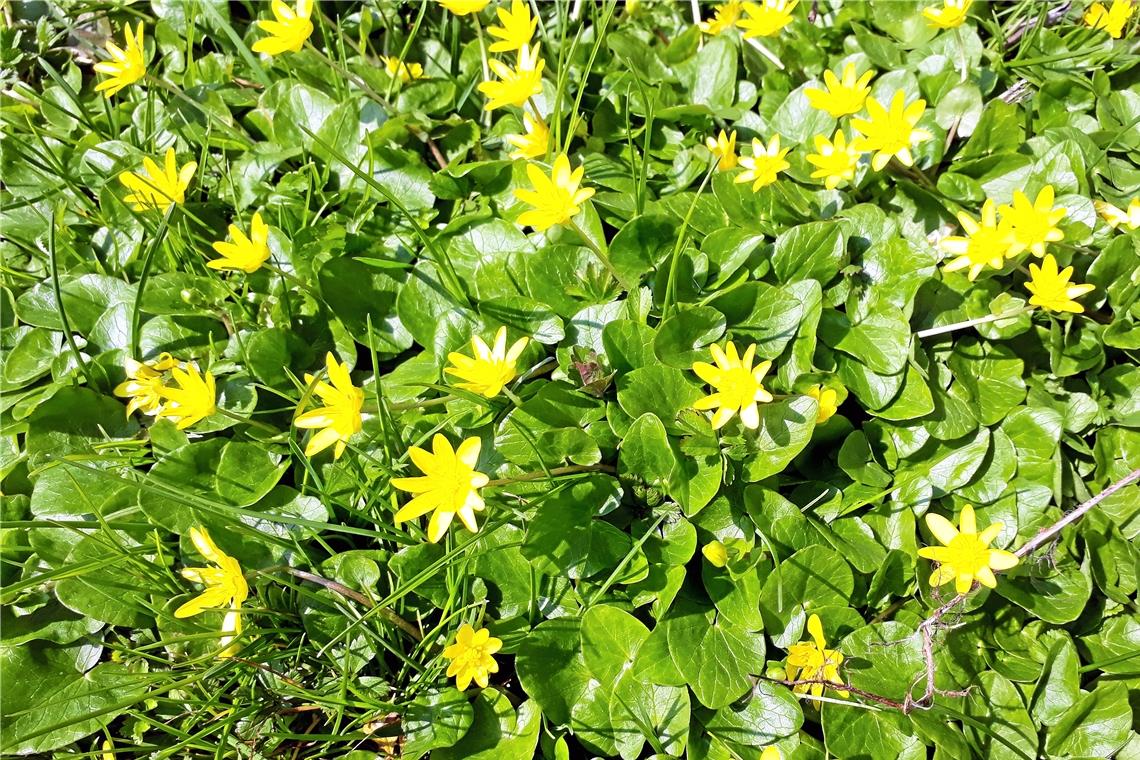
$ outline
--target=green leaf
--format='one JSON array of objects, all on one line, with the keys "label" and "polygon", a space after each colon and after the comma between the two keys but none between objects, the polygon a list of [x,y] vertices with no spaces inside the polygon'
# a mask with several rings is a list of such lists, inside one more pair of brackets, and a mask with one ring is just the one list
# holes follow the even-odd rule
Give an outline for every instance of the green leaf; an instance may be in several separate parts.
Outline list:
[{"label": "green leaf", "polygon": [[642,276],[660,265],[672,251],[677,237],[677,222],[671,217],[658,214],[649,214],[633,218],[620,229],[609,243],[609,261],[627,287],[635,286]]},{"label": "green leaf", "polygon": [[506,694],[490,687],[479,692],[473,703],[473,722],[469,731],[454,745],[437,749],[432,754],[433,760],[532,760],[537,744],[543,715],[534,700],[527,700],[520,704],[517,713]]},{"label": "green leaf", "polygon": [[1128,741],[1132,722],[1132,711],[1129,705],[1129,691],[1125,684],[1120,682],[1102,682],[1091,692],[1086,694],[1063,714],[1047,735],[1046,748],[1051,755],[1074,757],[1110,757]]},{"label": "green leaf", "polygon": [[454,745],[469,729],[473,723],[474,711],[466,696],[453,688],[449,687],[444,689],[425,693],[418,696],[404,709],[401,719],[404,740],[403,753],[410,757],[418,757],[431,750]]},{"label": "green leaf", "polygon": [[745,476],[748,481],[754,482],[780,472],[803,450],[811,438],[818,414],[818,404],[814,398],[806,396],[796,396],[792,398],[760,405],[760,425],[753,438],[748,437],[745,449],[747,453],[743,463]]},{"label": "green leaf", "polygon": [[901,372],[906,365],[910,350],[910,327],[900,310],[882,304],[878,309],[860,320],[852,322],[846,314],[832,310],[824,310],[819,329],[820,337],[827,345],[856,359],[875,373],[889,375]]},{"label": "green leaf", "polygon": [[763,636],[742,629],[708,608],[689,604],[685,607],[681,615],[669,620],[667,630],[668,646],[674,662],[700,703],[706,707],[716,709],[733,703],[751,688],[750,674],[759,672],[764,663],[765,644]]},{"label": "green leaf", "polygon": [[681,410],[690,408],[702,395],[688,373],[676,368],[658,365],[643,367],[619,377],[617,397],[622,410],[634,419],[650,412],[668,426],[672,425]]},{"label": "green leaf", "polygon": [[666,365],[688,370],[695,361],[709,361],[708,345],[717,341],[723,335],[726,323],[724,315],[715,308],[698,306],[696,307],[683,307],[674,312],[659,325],[653,346],[655,355]]},{"label": "green leaf", "polygon": [[732,745],[751,748],[768,746],[796,733],[805,721],[799,702],[787,687],[759,680],[745,702],[723,707],[704,721],[705,729],[720,740]]},{"label": "green leaf", "polygon": [[772,255],[773,272],[782,283],[811,279],[817,280],[822,284],[829,282],[846,262],[845,251],[847,239],[844,226],[837,222],[814,222],[794,227],[777,237]]},{"label": "green leaf", "polygon": [[529,633],[519,646],[515,664],[521,686],[530,697],[535,700],[548,720],[557,725],[570,724],[571,709],[584,694],[591,679],[581,649],[581,620],[577,618],[560,617],[543,621]]},{"label": "green leaf", "polygon": [[821,707],[822,726],[829,752],[838,757],[861,757],[906,760],[919,760],[926,757],[926,748],[914,733],[907,719],[899,713],[887,710],[874,712],[826,702]]},{"label": "green leaf", "polygon": [[1058,641],[1052,646],[1031,701],[1031,714],[1034,719],[1049,727],[1055,725],[1064,713],[1075,704],[1080,694],[1080,677],[1079,673],[1080,661],[1072,641],[1066,638]]},{"label": "green leaf", "polygon": [[974,745],[987,757],[997,760],[1024,760],[1038,756],[1036,730],[1026,710],[1020,693],[1014,685],[1004,677],[992,671],[981,673],[979,680],[980,688],[972,691],[966,702],[966,713],[981,724],[966,723],[966,731],[974,736]]}]

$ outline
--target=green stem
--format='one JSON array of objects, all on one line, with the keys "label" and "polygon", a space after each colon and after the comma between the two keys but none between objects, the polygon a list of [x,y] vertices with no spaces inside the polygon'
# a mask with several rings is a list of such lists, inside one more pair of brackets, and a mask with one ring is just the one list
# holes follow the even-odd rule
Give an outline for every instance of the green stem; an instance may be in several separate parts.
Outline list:
[{"label": "green stem", "polygon": [[264,431],[276,435],[281,435],[283,431],[268,424],[236,413],[219,406],[215,410],[229,419],[256,427]]},{"label": "green stem", "polygon": [[522,482],[527,482],[565,475],[589,472],[602,472],[613,473],[617,470],[611,465],[603,464],[593,465],[573,465],[556,468],[552,468],[549,472],[533,472],[514,477],[491,480],[484,487],[497,487]]},{"label": "green stem", "polygon": [[611,276],[620,284],[620,279],[617,273],[614,269],[607,256],[597,244],[592,240],[572,217],[568,223],[578,234],[585,244],[592,250]]}]

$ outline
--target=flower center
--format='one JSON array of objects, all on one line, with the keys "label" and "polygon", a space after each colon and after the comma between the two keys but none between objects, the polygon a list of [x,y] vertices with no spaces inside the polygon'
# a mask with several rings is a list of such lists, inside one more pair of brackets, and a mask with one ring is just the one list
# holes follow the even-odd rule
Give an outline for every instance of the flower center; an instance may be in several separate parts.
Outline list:
[{"label": "flower center", "polygon": [[761,386],[755,379],[752,372],[742,367],[738,367],[724,372],[721,383],[717,389],[725,400],[727,406],[745,407],[755,401],[757,392]]},{"label": "flower center", "polygon": [[952,559],[948,562],[958,574],[968,573],[974,573],[989,566],[990,550],[975,534],[959,533],[947,546],[952,555]]},{"label": "flower center", "polygon": [[966,255],[974,264],[985,264],[992,260],[1003,258],[1008,248],[1008,240],[1005,234],[994,227],[981,227],[970,239]]}]

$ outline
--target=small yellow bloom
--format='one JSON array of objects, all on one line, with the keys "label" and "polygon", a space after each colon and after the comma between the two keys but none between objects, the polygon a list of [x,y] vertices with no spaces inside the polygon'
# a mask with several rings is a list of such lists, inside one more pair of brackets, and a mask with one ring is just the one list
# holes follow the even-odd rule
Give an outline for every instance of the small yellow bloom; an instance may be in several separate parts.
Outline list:
[{"label": "small yellow bloom", "polygon": [[457,16],[463,16],[478,12],[484,9],[488,4],[489,0],[437,0],[438,4]]},{"label": "small yellow bloom", "polygon": [[532,17],[529,5],[522,0],[512,0],[511,9],[498,8],[496,12],[502,26],[491,26],[486,30],[490,36],[500,39],[489,46],[490,52],[510,52],[518,50],[530,43],[534,33],[537,29],[538,19]]},{"label": "small yellow bloom", "polygon": [[229,225],[229,235],[233,242],[216,242],[211,246],[222,258],[208,261],[206,266],[212,269],[242,271],[249,273],[257,271],[270,256],[268,244],[268,229],[259,212],[255,212],[251,220],[250,233],[248,237],[235,225]]},{"label": "small yellow bloom", "polygon": [[966,19],[973,0],[944,0],[943,6],[924,9],[922,14],[932,26],[942,29],[950,29],[960,26]]},{"label": "small yellow bloom", "polygon": [[137,410],[151,416],[157,415],[162,404],[161,390],[163,383],[163,373],[180,364],[170,354],[163,352],[155,362],[143,363],[127,357],[124,367],[129,378],[112,391],[117,396],[131,399],[126,408],[127,417]]},{"label": "small yellow bloom", "polygon": [[762,380],[771,367],[771,361],[764,360],[753,368],[752,364],[755,358],[756,344],[749,345],[743,357],[738,356],[736,347],[732,341],[728,341],[724,350],[716,344],[710,345],[710,353],[716,365],[697,361],[692,366],[692,370],[703,380],[717,391],[697,401],[693,408],[700,410],[716,409],[712,419],[713,430],[719,429],[738,413],[744,426],[750,429],[758,429],[760,420],[758,402],[768,403],[774,398],[762,385]]},{"label": "small yellow bloom", "polygon": [[480,336],[474,336],[471,341],[475,358],[456,352],[449,353],[448,359],[454,366],[445,368],[445,372],[466,382],[455,383],[456,387],[482,395],[487,398],[492,398],[499,394],[503,387],[517,377],[516,361],[529,342],[529,338],[522,338],[514,342],[508,351],[506,344],[507,335],[505,327],[500,327],[496,335],[493,349],[486,344]]},{"label": "small yellow bloom", "polygon": [[973,282],[986,266],[996,269],[1001,269],[1015,240],[1009,220],[1004,219],[998,222],[996,205],[992,199],[987,199],[982,207],[980,223],[962,211],[957,218],[967,236],[949,236],[940,241],[939,246],[943,251],[957,257],[944,266],[945,271],[950,272],[968,268],[968,279]]},{"label": "small yellow bloom", "polygon": [[706,147],[718,161],[717,167],[719,171],[727,171],[737,167],[738,159],[735,146],[737,133],[734,129],[729,135],[723,129],[715,139],[711,136],[706,138]]},{"label": "small yellow bloom", "polygon": [[782,755],[778,747],[774,745],[764,748],[760,756],[760,760],[782,760]]},{"label": "small yellow bloom", "polygon": [[[813,641],[794,644],[788,649],[787,666],[788,680],[820,680],[836,683],[843,683],[838,669],[845,658],[839,651],[827,649],[819,615],[813,614],[809,618],[807,627]],[[793,687],[793,691],[799,693],[810,693],[815,696],[822,696],[825,689],[824,684],[798,684]],[[840,696],[846,697],[850,694],[845,690],[836,690]]]},{"label": "small yellow bloom", "polygon": [[826,70],[823,75],[825,89],[813,88],[806,89],[804,93],[812,107],[817,110],[821,110],[836,118],[857,113],[863,108],[871,89],[869,83],[877,73],[870,69],[857,77],[855,63],[849,63],[844,66],[841,78],[830,70]]},{"label": "small yellow bloom", "polygon": [[831,191],[843,183],[853,180],[861,154],[854,147],[854,143],[848,143],[844,131],[840,129],[835,132],[833,140],[829,141],[825,135],[816,135],[814,139],[817,152],[806,156],[806,160],[817,168],[810,176],[814,179],[824,179],[825,187]]},{"label": "small yellow bloom", "polygon": [[425,474],[421,477],[392,478],[392,487],[417,494],[395,514],[395,523],[415,519],[431,511],[427,537],[429,542],[436,543],[442,538],[456,514],[470,532],[477,532],[478,528],[474,513],[485,510],[485,502],[477,491],[490,481],[486,475],[475,470],[481,447],[480,438],[474,437],[466,438],[455,451],[446,436],[437,433],[432,440],[432,453],[414,446],[407,450],[413,462]]},{"label": "small yellow bloom", "polygon": [[1049,242],[1056,242],[1063,239],[1064,233],[1055,225],[1066,216],[1066,209],[1062,208],[1053,209],[1054,191],[1052,185],[1046,185],[1038,194],[1035,200],[1031,203],[1025,193],[1019,190],[1014,191],[1012,205],[1001,205],[998,210],[1004,220],[1008,220],[1012,227],[1014,242],[1007,256],[1013,256],[1027,250],[1039,258],[1045,255],[1045,245]]},{"label": "small yellow bloom", "polygon": [[540,232],[555,225],[568,223],[581,209],[581,204],[594,195],[594,189],[579,187],[585,170],[581,166],[571,172],[567,154],[561,154],[555,158],[549,178],[537,164],[528,164],[526,170],[533,189],[517,189],[513,191],[516,198],[534,207],[518,216],[518,224],[531,227]]},{"label": "small yellow bloom", "polygon": [[837,400],[838,396],[837,391],[832,388],[823,386],[817,384],[810,387],[804,394],[816,399],[818,404],[817,424],[822,424],[832,417],[836,413],[838,406]]},{"label": "small yellow bloom", "polygon": [[102,760],[116,760],[114,750],[114,742],[110,739],[105,739],[102,744]]},{"label": "small yellow bloom", "polygon": [[313,7],[313,0],[297,0],[295,10],[281,0],[272,0],[271,9],[276,20],[259,20],[256,25],[270,35],[255,42],[251,48],[255,52],[275,56],[287,52],[299,52],[312,32],[314,27],[310,19]]},{"label": "small yellow bloom", "polygon": [[506,141],[517,148],[509,157],[514,160],[538,159],[545,156],[548,150],[549,132],[547,125],[540,119],[534,117],[528,112],[524,112],[523,117],[525,131],[524,135],[512,134],[505,136]]},{"label": "small yellow bloom", "polygon": [[1040,267],[1030,262],[1030,279],[1025,286],[1032,295],[1028,302],[1030,305],[1039,306],[1049,311],[1059,312],[1082,313],[1085,308],[1074,299],[1096,289],[1093,284],[1070,284],[1073,267],[1069,266],[1059,271],[1055,258],[1050,254],[1045,256]]},{"label": "small yellow bloom", "polygon": [[702,547],[702,554],[709,563],[716,567],[721,568],[725,567],[728,561],[728,551],[726,546],[718,540],[715,540]]},{"label": "small yellow bloom", "polygon": [[732,28],[739,21],[743,8],[743,0],[728,0],[728,2],[721,3],[714,8],[714,16],[712,20],[699,22],[699,27],[702,32],[709,35],[715,35]]},{"label": "small yellow bloom", "polygon": [[542,92],[542,73],[546,63],[541,58],[537,47],[532,50],[529,46],[524,45],[519,52],[517,65],[513,69],[498,59],[489,61],[489,66],[499,78],[499,81],[486,80],[478,86],[478,90],[488,98],[484,110],[492,110],[509,105],[520,106],[524,105],[528,99]]},{"label": "small yellow bloom", "polygon": [[145,76],[147,59],[144,46],[144,27],[140,21],[134,33],[129,25],[124,27],[125,48],[121,48],[112,41],[108,40],[105,46],[107,51],[111,56],[111,60],[97,62],[94,66],[95,71],[109,76],[96,86],[95,90],[104,92],[108,99],[124,88],[140,80]]},{"label": "small yellow bloom", "polygon": [[746,169],[736,177],[734,181],[740,183],[753,182],[752,189],[756,191],[775,182],[779,173],[788,169],[790,165],[784,158],[791,148],[780,148],[781,139],[779,134],[773,134],[766,148],[761,140],[754,138],[752,142],[753,156],[741,157],[738,164]]},{"label": "small yellow bloom", "polygon": [[1126,211],[1110,203],[1099,200],[1094,201],[1094,206],[1099,215],[1114,229],[1123,226],[1130,230],[1140,229],[1140,196],[1131,200]]},{"label": "small yellow bloom", "polygon": [[798,0],[761,0],[761,2],[743,2],[743,8],[747,18],[737,21],[737,26],[743,30],[745,39],[759,36],[766,37],[775,35],[792,21],[792,13],[798,4]]},{"label": "small yellow bloom", "polygon": [[972,506],[966,505],[962,511],[957,529],[942,515],[928,513],[924,519],[933,536],[945,546],[939,547],[925,547],[918,550],[919,556],[940,563],[930,577],[930,585],[936,587],[954,581],[956,590],[959,594],[968,592],[975,581],[993,589],[996,585],[996,579],[992,571],[1010,569],[1019,563],[1018,557],[1007,551],[989,548],[989,544],[999,535],[1003,527],[1002,522],[994,522],[979,534],[976,527],[975,513]]},{"label": "small yellow bloom", "polygon": [[910,148],[914,145],[932,138],[931,132],[915,127],[925,110],[926,104],[924,100],[918,100],[905,106],[905,93],[899,89],[893,96],[888,112],[874,97],[866,102],[869,119],[852,119],[852,127],[864,136],[854,139],[855,148],[860,151],[875,152],[871,165],[876,172],[882,170],[893,156],[906,166],[913,166],[913,159]]},{"label": "small yellow bloom", "polygon": [[457,633],[455,643],[445,648],[442,655],[452,661],[446,672],[447,677],[456,677],[456,688],[461,691],[465,691],[473,680],[481,688],[487,688],[489,681],[489,675],[499,670],[493,655],[501,649],[502,643],[500,639],[491,637],[487,628],[481,628],[476,632],[470,624],[464,624]]},{"label": "small yellow bloom", "polygon": [[198,369],[192,362],[180,367],[176,366],[171,368],[171,376],[177,387],[162,386],[159,394],[168,401],[157,411],[157,417],[171,419],[179,429],[185,429],[212,415],[217,411],[215,377],[208,371],[201,375]]},{"label": "small yellow bloom", "polygon": [[306,383],[325,405],[300,414],[295,418],[294,423],[298,428],[309,429],[322,428],[309,441],[305,450],[306,456],[312,457],[335,443],[334,460],[342,455],[351,436],[362,429],[361,410],[364,398],[363,390],[353,385],[347,364],[338,363],[332,352],[327,352],[326,357],[326,371],[330,382],[318,381],[314,384],[315,377],[307,373],[304,378]]},{"label": "small yellow bloom", "polygon": [[174,613],[175,618],[188,618],[209,609],[226,609],[226,614],[222,626],[221,646],[227,647],[218,656],[231,657],[236,650],[236,646],[228,646],[242,631],[241,606],[248,596],[248,586],[238,561],[220,550],[204,528],[190,528],[191,539],[198,552],[215,567],[185,567],[182,571],[183,577],[193,582],[203,584],[207,587],[200,595],[180,606]]},{"label": "small yellow bloom", "polygon": [[380,56],[385,65],[385,69],[389,75],[394,78],[398,78],[400,82],[405,84],[423,77],[423,68],[421,64],[415,62],[408,64],[396,57]]},{"label": "small yellow bloom", "polygon": [[178,169],[174,148],[167,148],[164,159],[164,167],[160,168],[150,157],[143,158],[143,173],[124,172],[119,175],[120,182],[129,190],[134,191],[123,199],[127,203],[137,212],[151,208],[165,210],[175,204],[182,204],[185,200],[185,193],[198,165],[192,161]]},{"label": "small yellow bloom", "polygon": [[1118,39],[1122,37],[1125,26],[1131,17],[1134,7],[1132,0],[1114,0],[1108,10],[1101,2],[1094,2],[1086,12],[1083,18],[1085,24],[1094,29],[1102,29],[1114,39]]}]

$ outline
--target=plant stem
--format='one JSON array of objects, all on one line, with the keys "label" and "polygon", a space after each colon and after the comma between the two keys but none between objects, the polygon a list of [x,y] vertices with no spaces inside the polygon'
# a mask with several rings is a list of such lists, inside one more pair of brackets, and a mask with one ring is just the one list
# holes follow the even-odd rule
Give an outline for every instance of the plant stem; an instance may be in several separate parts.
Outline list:
[{"label": "plant stem", "polygon": [[608,257],[601,249],[584,231],[572,217],[568,223],[578,234],[585,244],[592,250],[611,276],[620,284],[620,278],[609,261]]},{"label": "plant stem", "polygon": [[1000,314],[994,314],[919,331],[914,335],[918,338],[924,338],[939,335],[974,326],[1018,317],[1022,314],[1032,311],[1034,307],[1022,307],[1018,309]]},{"label": "plant stem", "polygon": [[615,466],[604,464],[596,464],[594,465],[575,465],[553,468],[548,472],[533,472],[510,478],[497,479],[488,481],[485,487],[495,487],[544,479],[550,477],[588,472],[597,472],[616,473]]}]

